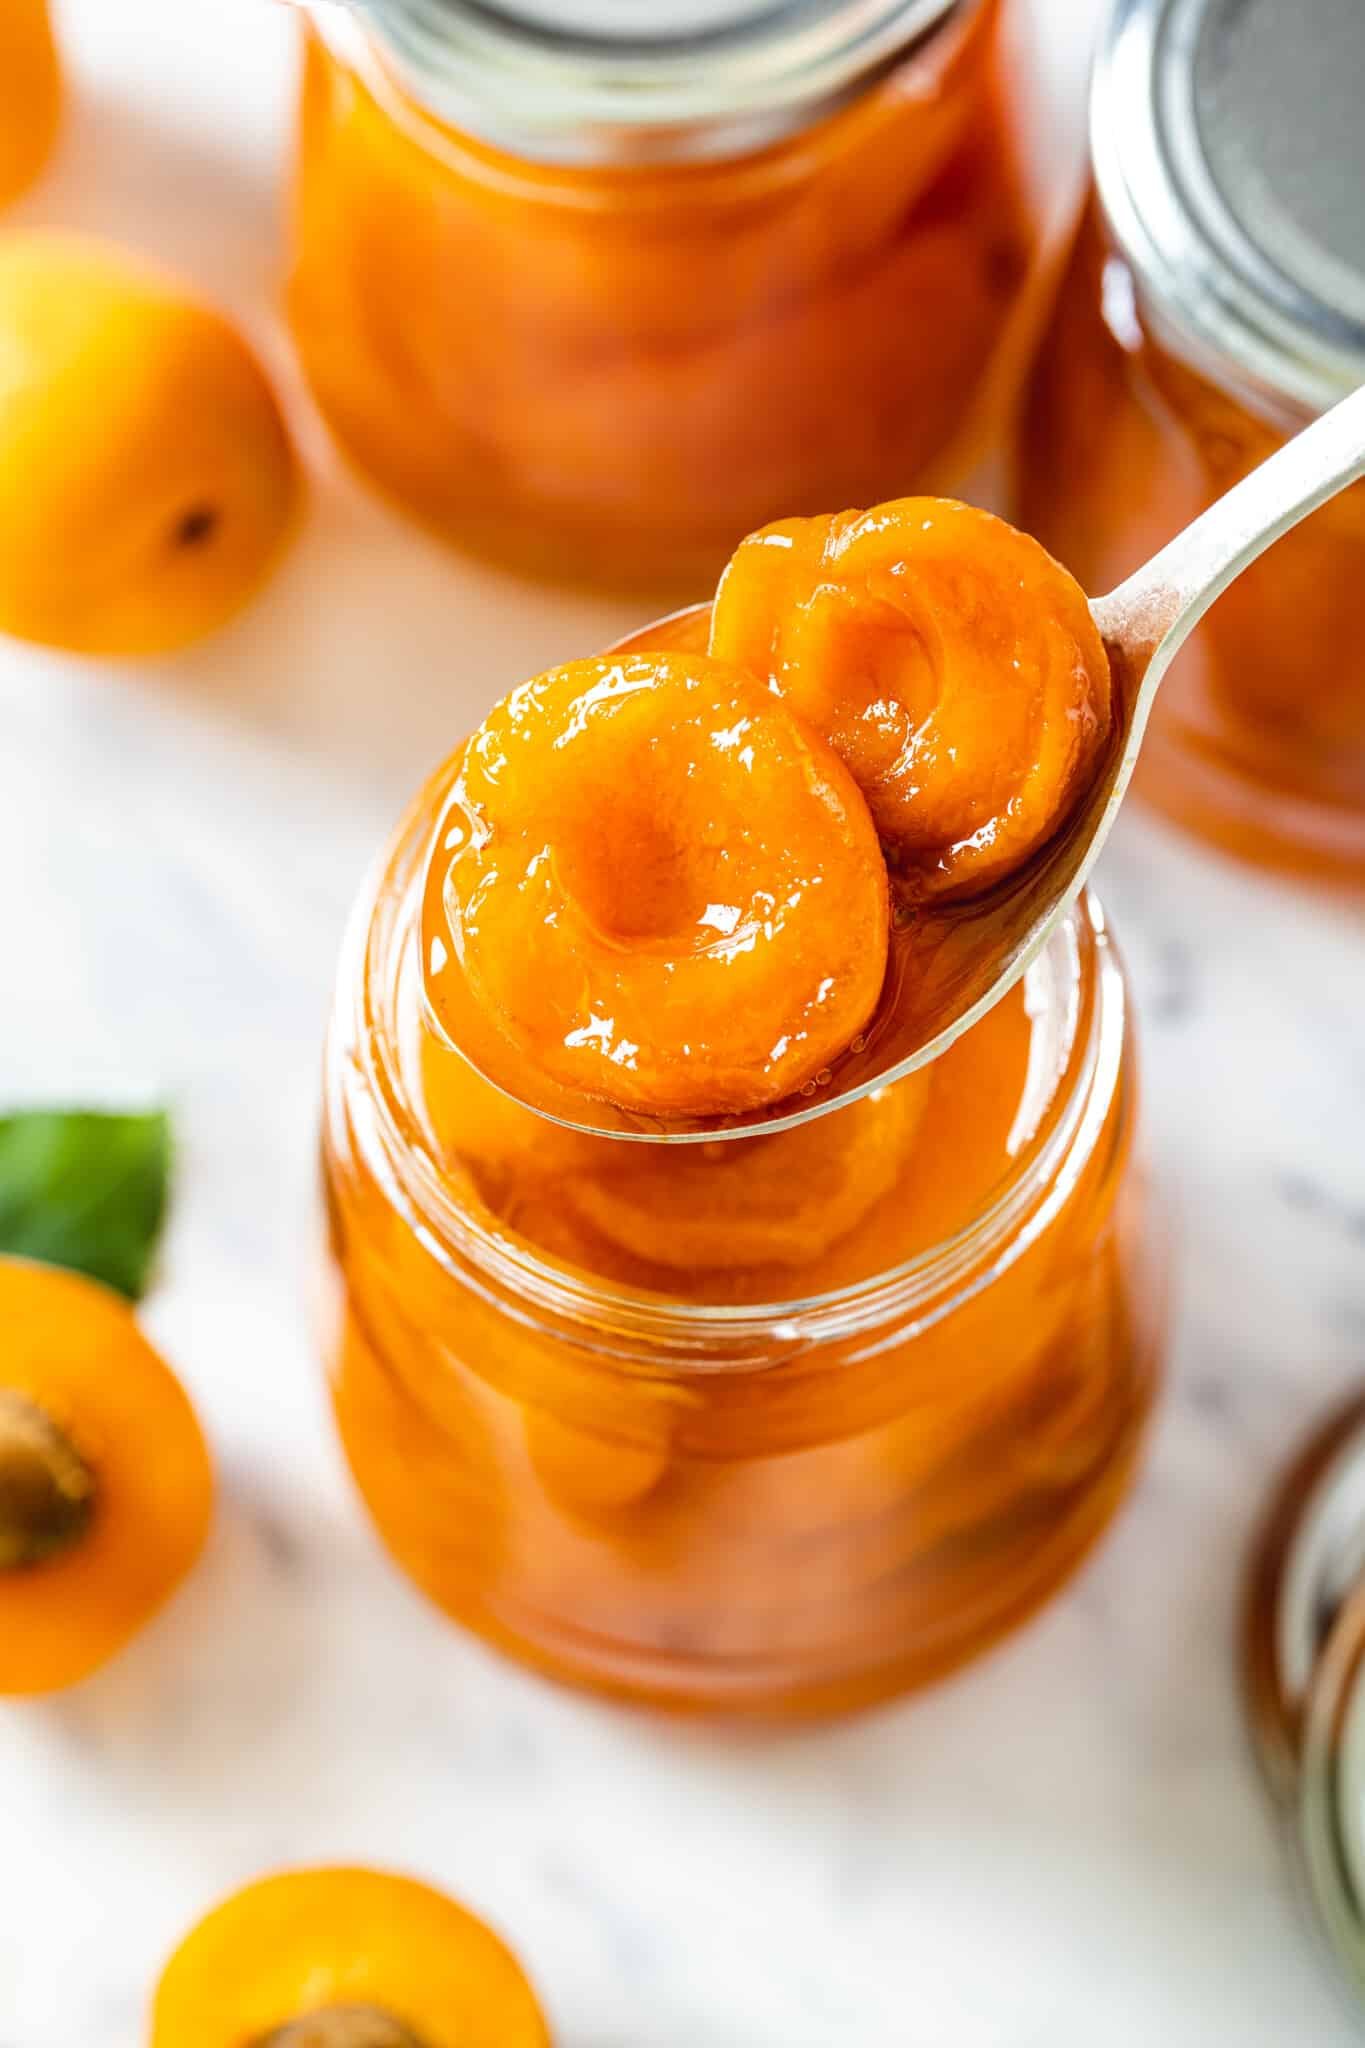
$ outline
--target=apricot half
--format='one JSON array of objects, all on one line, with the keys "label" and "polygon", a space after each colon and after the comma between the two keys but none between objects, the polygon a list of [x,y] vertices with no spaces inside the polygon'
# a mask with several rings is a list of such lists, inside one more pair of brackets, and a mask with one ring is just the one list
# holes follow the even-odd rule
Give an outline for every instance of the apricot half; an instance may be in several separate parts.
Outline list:
[{"label": "apricot half", "polygon": [[722,577],[714,607],[710,651],[759,675],[832,744],[853,774],[898,865],[930,892],[942,894],[982,890],[1028,859],[1064,822],[1086,785],[1111,722],[1111,680],[1107,655],[1080,588],[1038,543],[987,512],[948,500],[904,499],[866,512],[787,522],[762,530],[742,543]]},{"label": "apricot half", "polygon": [[813,1080],[867,1025],[883,985],[889,930],[887,878],[871,817],[853,781],[830,748],[757,679],[722,661],[665,653],[588,659],[554,670],[510,693],[468,743],[437,837],[424,940],[427,997],[441,1022],[452,948],[471,994],[513,1048],[552,1082],[627,1109],[664,1117],[739,1112],[780,1100]]},{"label": "apricot half", "polygon": [[103,243],[56,232],[36,232],[0,241],[0,632],[81,653],[134,654],[175,648],[218,626],[254,592],[276,560],[292,525],[300,494],[299,472],[276,398],[247,343],[229,321],[138,260]]},{"label": "apricot half", "polygon": [[60,1268],[0,1258],[0,1647],[0,1695],[42,1694],[85,1678],[122,1647],[164,1602],[197,1558],[206,1534],[212,1498],[212,1476],[206,1447],[189,1400],[171,1370],[144,1339],[126,1302],[100,1285]]},{"label": "apricot half", "polygon": [[415,1880],[365,1869],[342,1867],[286,1872],[260,1880],[229,1898],[195,1927],[169,1961],[154,1996],[149,2048],[549,2048],[549,2029],[516,1958],[487,1926],[453,1900]]},{"label": "apricot half", "polygon": [[563,1183],[564,1198],[593,1228],[634,1257],[677,1271],[728,1271],[769,1265],[807,1267],[853,1230],[892,1191],[905,1169],[922,1120],[930,1084],[927,1074],[916,1074],[843,1107],[838,1114],[780,1132],[686,1148],[622,1147],[604,1139],[598,1148],[601,1170],[568,1175]]}]

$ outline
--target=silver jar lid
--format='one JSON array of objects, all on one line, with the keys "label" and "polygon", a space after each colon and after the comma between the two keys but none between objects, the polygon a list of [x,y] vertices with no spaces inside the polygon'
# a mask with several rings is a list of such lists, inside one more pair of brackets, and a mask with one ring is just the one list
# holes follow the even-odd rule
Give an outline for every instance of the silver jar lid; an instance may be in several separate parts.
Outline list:
[{"label": "silver jar lid", "polygon": [[1304,1723],[1298,1815],[1298,1846],[1310,1895],[1322,1927],[1358,2001],[1365,2001],[1365,1587],[1358,1586],[1338,1615],[1329,1636],[1308,1698]]},{"label": "silver jar lid", "polygon": [[1360,110],[1365,77],[1365,0],[1116,0],[1098,61],[1092,100],[1092,144],[1100,201],[1118,245],[1133,267],[1145,307],[1176,350],[1272,412],[1288,404],[1319,412],[1365,380],[1365,123]]},{"label": "silver jar lid", "polygon": [[1244,1677],[1251,1730],[1269,1785],[1289,1822],[1296,1868],[1318,1920],[1357,1998],[1365,2001],[1365,1396],[1357,1396],[1321,1427],[1291,1465],[1275,1496],[1249,1574],[1244,1636]]},{"label": "silver jar lid", "polygon": [[1251,1731],[1269,1786],[1279,1799],[1292,1801],[1298,1794],[1304,1721],[1313,1682],[1338,1617],[1365,1576],[1365,1396],[1357,1396],[1330,1418],[1297,1456],[1279,1486],[1256,1547],[1248,1577],[1243,1634],[1243,1673]]},{"label": "silver jar lid", "polygon": [[359,36],[367,33],[401,88],[438,119],[523,156],[556,163],[649,162],[753,150],[814,118],[895,65],[950,14],[974,12],[982,0],[347,0],[304,0],[321,29],[348,57],[356,57]]}]

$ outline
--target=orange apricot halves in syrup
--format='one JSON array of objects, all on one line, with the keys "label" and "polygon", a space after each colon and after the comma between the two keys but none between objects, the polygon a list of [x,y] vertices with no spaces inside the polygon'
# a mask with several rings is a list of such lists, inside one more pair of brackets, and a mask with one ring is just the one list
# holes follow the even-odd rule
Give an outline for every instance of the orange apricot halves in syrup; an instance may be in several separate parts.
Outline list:
[{"label": "orange apricot halves in syrup", "polygon": [[870,812],[838,755],[755,675],[701,655],[657,654],[598,657],[559,668],[511,692],[468,743],[438,833],[424,926],[427,990],[439,1020],[451,947],[472,997],[518,1053],[550,1081],[627,1109],[665,1116],[726,1114],[775,1102],[812,1081],[867,1025],[882,989],[888,946],[888,879]]},{"label": "orange apricot halves in syrup", "polygon": [[711,653],[759,675],[828,740],[855,776],[898,871],[929,893],[964,894],[987,888],[1034,853],[1063,823],[1085,787],[1109,728],[1111,685],[1107,655],[1080,588],[1038,543],[986,512],[953,501],[911,498],[866,512],[788,521],[763,529],[742,543],[720,582],[713,614]]},{"label": "orange apricot halves in syrup", "polygon": [[514,1956],[486,1925],[448,1897],[414,1880],[361,1868],[328,1868],[281,1873],[256,1882],[228,1899],[194,1928],[167,1965],[153,2002],[150,2048],[549,2048],[550,2034],[533,1992]]},{"label": "orange apricot halves in syrup", "polygon": [[695,1274],[778,1266],[808,1268],[857,1227],[897,1187],[918,1137],[930,1090],[922,1072],[845,1106],[838,1117],[750,1138],[682,1148],[593,1144],[579,1171],[564,1176],[561,1195],[570,1210],[618,1250],[674,1271]]},{"label": "orange apricot halves in syrup", "polygon": [[116,1294],[71,1272],[7,1257],[0,1264],[0,1583],[0,1695],[40,1694],[63,1687],[88,1675],[116,1652],[166,1599],[196,1559],[206,1535],[213,1490],[208,1454],[190,1403],[173,1374],[142,1336],[128,1306]]}]

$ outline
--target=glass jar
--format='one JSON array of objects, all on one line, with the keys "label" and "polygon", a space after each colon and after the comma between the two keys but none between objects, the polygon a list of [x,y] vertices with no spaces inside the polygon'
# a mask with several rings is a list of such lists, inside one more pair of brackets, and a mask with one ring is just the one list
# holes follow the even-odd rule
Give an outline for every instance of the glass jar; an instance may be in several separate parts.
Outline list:
[{"label": "glass jar", "polygon": [[[491,1089],[425,1023],[418,957],[423,872],[456,764],[447,764],[417,800],[357,910],[342,964],[326,1062],[324,1156],[335,1308],[327,1347],[335,1412],[353,1473],[391,1553],[442,1608],[504,1649],[557,1677],[656,1705],[771,1716],[840,1711],[919,1683],[981,1649],[1060,1585],[1114,1511],[1129,1479],[1154,1390],[1163,1321],[1163,1260],[1133,1156],[1134,1072],[1124,979],[1095,902],[1086,898],[1018,989],[929,1070],[788,1133],[694,1146],[643,1144],[564,1130]],[[684,644],[679,626],[647,644]]]},{"label": "glass jar", "polygon": [[[1109,590],[1293,433],[1365,379],[1365,242],[1357,196],[1365,183],[1365,126],[1358,117],[1358,84],[1365,71],[1365,11],[1353,0],[1315,0],[1301,13],[1264,4],[1233,9],[1217,0],[1123,0],[1095,76],[1092,131],[1097,190],[1034,382],[1022,452],[1020,516],[1094,593]],[[1340,495],[1242,575],[1193,637],[1162,688],[1136,786],[1173,819],[1242,857],[1357,885],[1365,878],[1365,641],[1358,628],[1365,583],[1365,486]]]},{"label": "glass jar", "polygon": [[1052,165],[1026,63],[1007,53],[1000,0],[824,0],[816,6],[724,4],[616,9],[611,30],[594,34],[581,5],[540,26],[547,8],[373,0],[362,23],[342,9],[318,9],[305,52],[290,308],[302,361],[341,444],[390,493],[459,543],[555,578],[695,596],[710,585],[741,534],[772,519],[945,486],[982,455],[1021,383],[1043,319],[1072,208]]}]

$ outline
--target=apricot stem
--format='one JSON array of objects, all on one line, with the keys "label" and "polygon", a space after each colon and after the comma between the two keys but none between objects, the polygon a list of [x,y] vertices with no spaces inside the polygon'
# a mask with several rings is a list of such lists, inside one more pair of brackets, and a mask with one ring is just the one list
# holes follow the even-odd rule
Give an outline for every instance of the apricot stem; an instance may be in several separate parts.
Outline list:
[{"label": "apricot stem", "polygon": [[0,1389],[0,1572],[34,1566],[58,1556],[81,1541],[87,1531],[94,1505],[95,1486],[93,1474],[67,1435],[35,1401],[13,1389]]},{"label": "apricot stem", "polygon": [[251,2048],[425,2048],[423,2044],[406,2024],[379,2008],[359,2005],[329,2006],[294,2019],[253,2043]]},{"label": "apricot stem", "polygon": [[219,524],[219,514],[212,505],[206,503],[195,505],[186,510],[177,521],[174,530],[174,543],[177,548],[190,549],[200,546],[212,538]]}]

